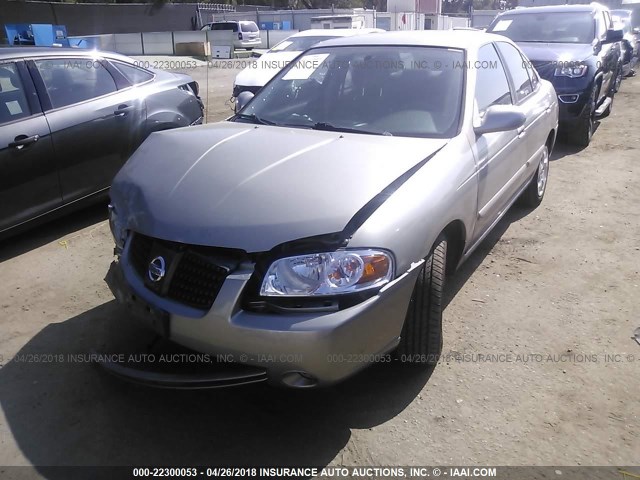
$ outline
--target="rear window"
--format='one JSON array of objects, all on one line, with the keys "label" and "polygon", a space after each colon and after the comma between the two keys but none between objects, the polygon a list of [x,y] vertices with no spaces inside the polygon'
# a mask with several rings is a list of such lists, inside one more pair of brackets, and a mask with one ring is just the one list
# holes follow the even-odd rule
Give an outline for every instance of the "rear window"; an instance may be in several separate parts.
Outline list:
[{"label": "rear window", "polygon": [[254,22],[241,22],[240,24],[242,32],[258,32],[259,30],[257,26]]},{"label": "rear window", "polygon": [[143,83],[153,79],[154,75],[151,73],[141,69],[134,66],[119,62],[111,62],[116,68],[119,72],[123,74],[132,85],[135,85]]}]

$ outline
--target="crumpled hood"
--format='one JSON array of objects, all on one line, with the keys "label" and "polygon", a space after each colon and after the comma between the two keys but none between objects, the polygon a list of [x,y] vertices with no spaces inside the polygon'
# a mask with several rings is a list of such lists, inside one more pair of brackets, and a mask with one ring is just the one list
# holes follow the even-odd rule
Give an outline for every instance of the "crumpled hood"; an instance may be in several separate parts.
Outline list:
[{"label": "crumpled hood", "polygon": [[349,134],[228,122],[152,133],[116,176],[111,189],[111,200],[124,227],[151,236],[185,243],[242,249],[249,252],[266,251],[281,243],[305,237],[342,231],[353,215],[378,193],[413,166],[443,146],[447,140]]},{"label": "crumpled hood", "polygon": [[589,44],[552,43],[536,43],[518,42],[518,45],[531,61],[535,65],[543,62],[582,61],[593,55],[593,47]]},{"label": "crumpled hood", "polygon": [[247,67],[236,76],[235,85],[242,86],[255,86],[262,87],[284,67],[302,52],[296,51],[286,51],[284,52],[273,52],[264,54],[255,60],[255,66],[251,66]]}]

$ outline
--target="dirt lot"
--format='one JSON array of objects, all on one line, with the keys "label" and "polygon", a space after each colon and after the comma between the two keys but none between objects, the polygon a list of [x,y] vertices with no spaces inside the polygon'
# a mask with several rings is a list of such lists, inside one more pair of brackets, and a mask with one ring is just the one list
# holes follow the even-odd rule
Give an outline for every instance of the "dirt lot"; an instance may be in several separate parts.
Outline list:
[{"label": "dirt lot", "polygon": [[[626,80],[616,98],[613,115],[601,124],[589,149],[576,152],[560,146],[554,153],[546,199],[535,212],[514,209],[449,283],[445,322],[444,360],[431,372],[396,365],[379,365],[332,389],[306,392],[273,389],[262,386],[213,391],[181,392],[153,390],[125,384],[87,363],[51,360],[42,354],[81,354],[130,341],[150,341],[152,336],[117,306],[102,279],[112,259],[112,243],[103,205],[66,217],[0,244],[0,404],[0,465],[173,465],[177,464],[376,465],[640,465],[640,346],[630,338],[640,323],[640,166],[640,78]],[[191,72],[206,90],[205,73],[209,71],[209,122],[227,116],[233,71],[198,69]]]}]

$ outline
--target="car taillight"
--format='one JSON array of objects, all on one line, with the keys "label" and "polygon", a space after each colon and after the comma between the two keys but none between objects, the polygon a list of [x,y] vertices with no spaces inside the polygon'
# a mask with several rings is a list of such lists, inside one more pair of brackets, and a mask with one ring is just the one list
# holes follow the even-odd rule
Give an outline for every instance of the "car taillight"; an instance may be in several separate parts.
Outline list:
[{"label": "car taillight", "polygon": [[243,36],[242,38],[242,33],[239,32],[238,35],[238,39],[241,40],[242,40]]}]

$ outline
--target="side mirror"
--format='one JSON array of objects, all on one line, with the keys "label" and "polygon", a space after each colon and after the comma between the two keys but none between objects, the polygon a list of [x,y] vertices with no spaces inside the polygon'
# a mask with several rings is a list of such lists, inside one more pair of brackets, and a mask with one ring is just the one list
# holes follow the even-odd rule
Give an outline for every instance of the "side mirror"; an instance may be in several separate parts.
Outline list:
[{"label": "side mirror", "polygon": [[624,35],[623,30],[620,30],[611,29],[607,30],[605,39],[603,43],[613,43],[618,42],[622,40]]},{"label": "side mirror", "polygon": [[479,126],[474,128],[475,134],[480,135],[488,133],[508,131],[517,129],[523,126],[526,121],[526,116],[519,110],[516,107],[510,106],[495,105],[488,108],[482,118]]},{"label": "side mirror", "polygon": [[254,96],[255,95],[251,92],[247,91],[242,91],[238,96],[235,103],[235,111],[238,112],[244,108]]}]

